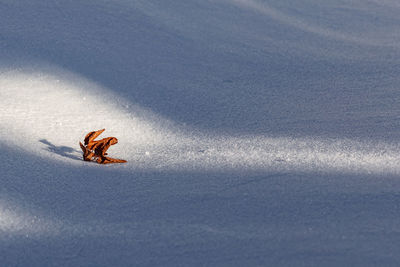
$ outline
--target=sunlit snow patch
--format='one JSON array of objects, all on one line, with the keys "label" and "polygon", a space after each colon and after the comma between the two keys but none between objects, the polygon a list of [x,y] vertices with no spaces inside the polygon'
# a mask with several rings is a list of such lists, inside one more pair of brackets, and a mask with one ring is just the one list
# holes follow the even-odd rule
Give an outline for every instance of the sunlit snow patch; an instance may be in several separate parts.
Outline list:
[{"label": "sunlit snow patch", "polygon": [[[134,114],[135,106],[117,100],[100,86],[81,77],[53,67],[44,67],[36,69],[14,69],[0,71],[0,127],[2,140],[24,148],[35,153],[39,153],[43,156],[57,157],[57,153],[47,153],[59,151],[76,155],[79,151],[78,141],[82,140],[85,134],[90,131],[104,128],[108,129],[105,134],[118,136],[122,144],[130,142],[138,145],[143,144],[147,145],[161,143],[162,135],[157,130],[153,122],[159,119],[148,114],[146,118],[152,117],[151,121],[140,118]],[[147,112],[141,110],[142,114]],[[52,68],[51,72],[48,68]]]},{"label": "sunlit snow patch", "polygon": [[61,223],[57,223],[49,219],[44,218],[43,216],[35,215],[31,214],[31,212],[26,211],[19,207],[4,200],[0,199],[0,238],[2,233],[24,235],[22,236],[30,237],[46,235],[53,235],[60,231]]},{"label": "sunlit snow patch", "polygon": [[67,161],[72,164],[82,164],[78,143],[88,131],[106,128],[105,136],[116,136],[120,143],[110,150],[115,156],[129,160],[124,169],[168,171],[279,171],[369,173],[383,173],[396,174],[400,173],[398,163],[400,159],[398,146],[384,143],[335,139],[329,140],[310,138],[274,138],[263,136],[234,137],[203,133],[180,128],[162,117],[119,99],[108,90],[78,75],[52,67],[43,67],[38,70],[26,69],[17,69],[3,70],[0,74],[0,119],[1,139],[16,146],[21,147],[33,154],[57,160]]}]

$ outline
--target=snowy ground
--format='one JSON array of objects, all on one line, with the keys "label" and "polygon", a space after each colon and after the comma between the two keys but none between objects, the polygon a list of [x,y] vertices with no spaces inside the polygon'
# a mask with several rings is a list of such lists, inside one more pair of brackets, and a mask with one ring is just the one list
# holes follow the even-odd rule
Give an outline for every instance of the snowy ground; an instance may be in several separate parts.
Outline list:
[{"label": "snowy ground", "polygon": [[[400,121],[400,4],[394,0],[317,1],[239,0],[142,0],[91,1],[87,0],[0,0],[0,263],[5,266],[398,266],[400,262]],[[109,150],[110,156],[128,160],[128,164],[103,166],[82,161],[78,143],[88,131],[107,128],[101,137],[116,136],[120,142]]]}]

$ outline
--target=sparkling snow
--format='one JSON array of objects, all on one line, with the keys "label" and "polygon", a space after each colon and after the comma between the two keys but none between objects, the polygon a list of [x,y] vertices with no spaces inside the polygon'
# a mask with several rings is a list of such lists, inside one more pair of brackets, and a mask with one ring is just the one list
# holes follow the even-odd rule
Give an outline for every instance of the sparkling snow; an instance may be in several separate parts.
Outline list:
[{"label": "sparkling snow", "polygon": [[[375,1],[266,1],[256,0],[98,1],[0,0],[0,218],[0,261],[7,266],[397,266],[400,261],[400,179],[400,93],[398,89],[400,82],[400,5],[395,0]],[[106,128],[101,137],[116,136],[120,142],[109,150],[109,156],[129,160],[126,164],[104,166],[83,161],[78,143],[90,131]]]}]

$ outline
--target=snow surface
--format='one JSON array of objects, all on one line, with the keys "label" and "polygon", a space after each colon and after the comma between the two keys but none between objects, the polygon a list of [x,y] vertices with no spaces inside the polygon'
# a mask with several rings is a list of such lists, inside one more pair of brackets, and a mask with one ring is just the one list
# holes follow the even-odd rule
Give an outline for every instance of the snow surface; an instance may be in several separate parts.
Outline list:
[{"label": "snow surface", "polygon": [[[400,92],[400,4],[394,0],[333,1],[189,0],[97,0],[0,0],[0,263],[5,266],[398,266],[400,262]],[[127,164],[103,166],[82,161],[78,143],[88,131],[107,128],[101,137],[116,136],[120,142],[109,150],[110,156],[128,160]]]}]

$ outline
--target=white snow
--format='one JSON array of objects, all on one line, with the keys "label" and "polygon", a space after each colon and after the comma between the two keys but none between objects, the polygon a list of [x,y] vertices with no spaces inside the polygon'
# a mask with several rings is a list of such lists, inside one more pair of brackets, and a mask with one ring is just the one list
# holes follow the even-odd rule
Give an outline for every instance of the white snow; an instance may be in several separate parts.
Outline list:
[{"label": "white snow", "polygon": [[[400,57],[399,6],[396,1],[263,1],[259,0],[175,1],[86,1],[0,0],[0,239],[0,261],[7,266],[374,266],[395,266],[399,263],[400,144],[400,119],[399,63]],[[109,156],[128,160],[126,164],[104,166],[83,161],[78,143],[90,130],[107,129],[100,137],[115,136],[120,142],[109,150]]]}]

